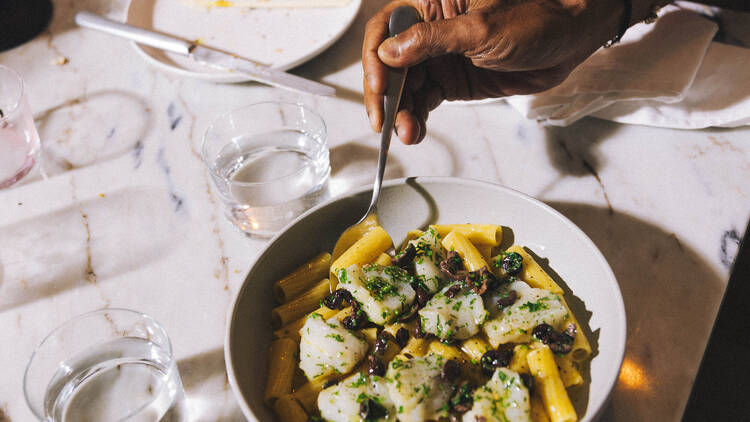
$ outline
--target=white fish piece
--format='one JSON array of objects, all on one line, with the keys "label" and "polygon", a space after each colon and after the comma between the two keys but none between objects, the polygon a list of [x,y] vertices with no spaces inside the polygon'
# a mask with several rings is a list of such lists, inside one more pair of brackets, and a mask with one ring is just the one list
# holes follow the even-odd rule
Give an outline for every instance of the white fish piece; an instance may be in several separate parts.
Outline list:
[{"label": "white fish piece", "polygon": [[519,374],[506,368],[498,368],[488,382],[475,390],[473,397],[474,401],[472,409],[463,416],[463,422],[475,422],[483,417],[486,422],[531,422],[530,411],[530,401],[528,389],[524,386]]},{"label": "white fish piece", "polygon": [[434,228],[430,228],[419,237],[409,242],[416,248],[416,255],[414,261],[414,271],[418,278],[427,288],[430,294],[437,292],[444,284],[447,279],[440,269],[439,264],[441,260],[445,258],[445,250],[441,243],[440,236]]},{"label": "white fish piece", "polygon": [[545,323],[558,330],[567,316],[568,312],[562,301],[561,296],[544,289],[533,288],[522,281],[516,281],[505,287],[508,291],[515,290],[518,297],[515,303],[498,311],[493,298],[494,294],[488,301],[488,308],[495,308],[496,315],[484,324],[483,328],[493,348],[497,348],[500,344],[511,343],[526,343],[532,340],[532,330],[538,325]]},{"label": "white fish piece", "polygon": [[362,267],[354,265],[339,271],[338,277],[340,282],[339,287],[348,290],[357,301],[362,305],[362,309],[371,321],[379,325],[384,325],[392,321],[404,313],[408,312],[416,294],[410,285],[414,278],[402,269],[394,266],[383,266],[373,264]]},{"label": "white fish piece", "polygon": [[317,314],[310,314],[300,332],[301,337],[300,344],[300,366],[307,378],[311,380],[325,375],[338,374],[344,374],[350,372],[365,355],[368,349],[368,345],[365,340],[356,336],[351,332],[343,327],[338,319],[332,318],[327,321]]},{"label": "white fish piece", "polygon": [[416,357],[405,360],[397,357],[392,360],[385,376],[392,381],[388,383],[390,397],[396,407],[399,422],[420,422],[428,420],[436,420],[441,416],[447,416],[446,405],[451,395],[451,388],[450,384],[442,380],[440,374],[447,359],[435,354],[422,357]]},{"label": "white fish piece", "polygon": [[361,422],[360,407],[363,400],[372,400],[379,407],[376,411],[380,414],[385,413],[382,417],[367,419],[373,421],[396,421],[397,415],[397,410],[389,395],[388,384],[393,382],[392,380],[376,376],[368,376],[362,372],[349,377],[338,384],[321,391],[318,397],[317,402],[322,417],[328,422]]},{"label": "white fish piece", "polygon": [[452,287],[448,286],[433,296],[419,312],[420,322],[425,333],[431,333],[443,340],[462,340],[475,335],[488,317],[482,298],[469,288],[464,287],[451,298],[444,294]]}]

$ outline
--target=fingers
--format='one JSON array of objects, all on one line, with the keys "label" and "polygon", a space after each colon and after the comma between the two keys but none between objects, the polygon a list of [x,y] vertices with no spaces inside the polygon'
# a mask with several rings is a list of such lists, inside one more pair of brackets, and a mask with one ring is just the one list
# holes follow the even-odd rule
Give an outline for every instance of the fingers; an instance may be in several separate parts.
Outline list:
[{"label": "fingers", "polygon": [[460,54],[476,49],[477,45],[481,41],[476,31],[472,29],[473,17],[466,15],[462,15],[451,19],[418,23],[395,37],[385,39],[376,51],[379,59],[386,65],[394,67],[405,67],[412,66],[423,61],[428,58],[448,54]]},{"label": "fingers", "polygon": [[398,112],[396,118],[395,131],[401,142],[407,145],[412,145],[416,144],[424,138],[423,131],[420,121],[417,118],[409,109],[403,109]]},{"label": "fingers", "polygon": [[379,46],[388,36],[388,22],[392,11],[397,7],[405,4],[409,4],[407,0],[398,0],[388,4],[369,20],[366,26],[362,52],[362,62],[364,74],[363,87],[365,105],[371,126],[374,131],[380,132],[383,119],[383,98],[387,77],[388,67],[379,60],[377,52]]},{"label": "fingers", "polygon": [[407,145],[412,145],[420,143],[425,137],[427,133],[426,127],[426,122],[429,112],[436,108],[444,100],[442,88],[426,81],[422,78],[423,83],[414,89],[413,85],[407,84],[401,104],[402,108],[397,115],[396,120],[396,132],[401,142]]}]

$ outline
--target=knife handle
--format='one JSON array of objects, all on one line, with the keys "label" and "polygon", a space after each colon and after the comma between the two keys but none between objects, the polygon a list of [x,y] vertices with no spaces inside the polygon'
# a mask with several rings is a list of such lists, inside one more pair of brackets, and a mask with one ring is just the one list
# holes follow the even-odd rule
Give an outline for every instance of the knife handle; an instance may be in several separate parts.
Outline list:
[{"label": "knife handle", "polygon": [[92,13],[83,11],[79,12],[75,15],[75,22],[80,26],[96,30],[129,39],[135,42],[182,55],[189,56],[192,45],[190,42],[134,26],[114,21]]}]

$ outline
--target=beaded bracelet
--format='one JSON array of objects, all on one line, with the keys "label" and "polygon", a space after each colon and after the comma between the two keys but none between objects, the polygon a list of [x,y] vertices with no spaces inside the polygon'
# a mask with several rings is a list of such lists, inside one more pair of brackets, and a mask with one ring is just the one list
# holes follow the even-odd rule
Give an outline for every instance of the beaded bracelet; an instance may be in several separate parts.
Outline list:
[{"label": "beaded bracelet", "polygon": [[629,28],[632,10],[632,0],[623,0],[625,10],[624,11],[623,18],[621,22],[620,29],[617,35],[610,40],[605,43],[603,47],[608,48],[615,44],[619,42],[628,28]]}]

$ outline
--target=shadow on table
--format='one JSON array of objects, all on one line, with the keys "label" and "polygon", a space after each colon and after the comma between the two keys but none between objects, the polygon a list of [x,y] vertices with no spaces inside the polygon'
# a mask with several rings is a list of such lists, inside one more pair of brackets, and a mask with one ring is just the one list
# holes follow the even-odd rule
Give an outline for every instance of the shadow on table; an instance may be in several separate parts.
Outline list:
[{"label": "shadow on table", "polygon": [[217,421],[228,422],[245,420],[228,383],[226,374],[223,348],[217,348],[178,361],[178,368],[191,410],[191,421],[196,422],[200,421],[213,422]]},{"label": "shadow on table", "polygon": [[598,178],[597,173],[602,164],[593,150],[600,142],[610,137],[621,128],[621,124],[593,118],[586,118],[566,127],[545,127],[548,154],[552,165],[564,175],[581,176],[588,176],[592,175]]},{"label": "shadow on table", "polygon": [[[363,0],[358,16],[349,28],[338,41],[314,59],[294,69],[292,72],[312,79],[319,80],[331,74],[339,71],[361,61],[362,53],[362,46],[366,22],[389,1],[383,0]],[[357,87],[362,86],[358,83]]]},{"label": "shadow on table", "polygon": [[[82,200],[63,208],[17,222],[0,228],[0,312],[81,286],[97,286],[99,282],[144,267],[169,255],[180,243],[185,234],[167,192],[154,188],[125,188],[107,195]],[[150,233],[144,238],[141,233]]]},{"label": "shadow on table", "polygon": [[42,155],[41,164],[48,176],[53,176],[60,173],[118,157],[137,148],[143,141],[152,125],[151,110],[146,99],[125,91],[105,90],[87,94],[46,110],[36,115],[35,120],[42,144]]},{"label": "shadow on table", "polygon": [[[698,252],[681,243],[679,238],[657,226],[631,216],[605,208],[564,202],[547,202],[569,218],[589,236],[602,252],[614,271],[622,292],[627,313],[628,335],[625,359],[612,397],[612,401],[602,420],[611,421],[634,420],[678,420],[688,395],[722,296],[724,287],[721,276],[706,263]],[[716,239],[706,247],[715,248],[721,239]]]},{"label": "shadow on table", "polygon": [[[373,182],[377,168],[377,163],[379,151],[376,144],[369,146],[355,141],[351,141],[336,146],[330,149],[331,182],[333,194],[338,194]],[[389,156],[385,172],[384,179],[402,178],[405,174],[403,168],[396,157]]]}]

